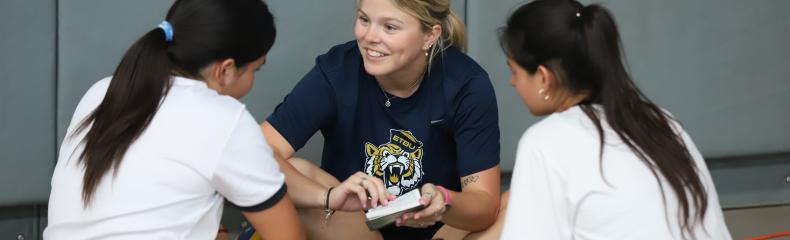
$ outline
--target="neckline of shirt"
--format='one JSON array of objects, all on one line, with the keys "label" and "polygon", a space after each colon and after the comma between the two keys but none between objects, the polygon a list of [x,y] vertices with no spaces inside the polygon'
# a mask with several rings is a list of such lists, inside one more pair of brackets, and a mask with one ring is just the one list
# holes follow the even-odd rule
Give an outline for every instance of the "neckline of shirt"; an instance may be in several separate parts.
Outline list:
[{"label": "neckline of shirt", "polygon": [[409,96],[405,98],[402,98],[387,92],[383,90],[380,86],[375,77],[366,72],[363,67],[361,70],[363,75],[371,81],[374,87],[379,89],[376,90],[384,93],[384,97],[386,97],[392,102],[406,103],[407,104],[412,102],[419,98],[423,91],[428,91],[423,89],[429,86],[429,81],[433,81],[432,78],[434,78],[433,74],[426,72],[422,79],[418,85],[417,90]]},{"label": "neckline of shirt", "polygon": [[194,79],[178,76],[171,76],[172,81],[173,85],[194,86],[198,86],[206,88],[208,88],[206,82],[205,82],[201,80]]}]

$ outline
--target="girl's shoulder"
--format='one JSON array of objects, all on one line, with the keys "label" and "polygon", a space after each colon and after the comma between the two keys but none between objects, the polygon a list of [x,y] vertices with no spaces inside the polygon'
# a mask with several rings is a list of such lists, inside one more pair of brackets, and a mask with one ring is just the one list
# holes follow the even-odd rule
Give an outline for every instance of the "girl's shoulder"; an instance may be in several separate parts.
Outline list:
[{"label": "girl's shoulder", "polygon": [[576,106],[565,111],[551,114],[530,126],[521,138],[531,141],[546,143],[557,142],[571,143],[569,142],[586,138],[597,137],[597,130],[593,124],[591,119],[582,111],[580,107]]}]

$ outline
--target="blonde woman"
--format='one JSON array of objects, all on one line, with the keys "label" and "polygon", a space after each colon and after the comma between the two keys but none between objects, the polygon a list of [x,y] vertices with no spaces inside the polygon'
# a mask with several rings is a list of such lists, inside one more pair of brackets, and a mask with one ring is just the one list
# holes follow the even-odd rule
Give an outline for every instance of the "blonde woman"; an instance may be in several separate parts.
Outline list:
[{"label": "blonde woman", "polygon": [[[261,126],[285,173],[290,195],[300,212],[300,216],[310,239],[430,239],[443,224],[467,231],[477,231],[487,228],[496,219],[499,202],[499,135],[496,99],[488,75],[479,65],[463,53],[465,46],[464,26],[450,9],[449,0],[359,0],[354,29],[356,40],[336,46],[317,58],[316,65],[298,84]],[[422,192],[424,210],[400,216],[393,225],[374,232],[368,231],[362,210],[388,203],[396,196],[416,189]],[[319,130],[325,139],[320,168],[302,159],[291,158]]]}]

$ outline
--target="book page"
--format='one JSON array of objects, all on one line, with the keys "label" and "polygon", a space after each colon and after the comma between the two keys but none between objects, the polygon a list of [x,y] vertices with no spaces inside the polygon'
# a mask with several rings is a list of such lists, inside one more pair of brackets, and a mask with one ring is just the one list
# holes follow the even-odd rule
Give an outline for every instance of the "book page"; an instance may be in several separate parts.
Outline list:
[{"label": "book page", "polygon": [[389,202],[387,206],[382,205],[375,208],[369,210],[366,214],[367,219],[370,220],[378,218],[396,213],[413,209],[420,206],[419,200],[421,195],[419,189],[415,189],[401,196],[394,200]]}]

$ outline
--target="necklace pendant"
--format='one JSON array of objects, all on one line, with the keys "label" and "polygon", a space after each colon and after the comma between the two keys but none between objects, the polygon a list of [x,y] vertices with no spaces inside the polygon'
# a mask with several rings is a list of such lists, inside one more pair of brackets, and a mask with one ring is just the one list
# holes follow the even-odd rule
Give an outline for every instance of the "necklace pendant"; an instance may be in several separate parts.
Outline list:
[{"label": "necklace pendant", "polygon": [[391,105],[391,103],[389,99],[387,99],[384,105],[386,106],[384,107],[390,107]]}]

